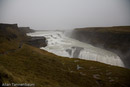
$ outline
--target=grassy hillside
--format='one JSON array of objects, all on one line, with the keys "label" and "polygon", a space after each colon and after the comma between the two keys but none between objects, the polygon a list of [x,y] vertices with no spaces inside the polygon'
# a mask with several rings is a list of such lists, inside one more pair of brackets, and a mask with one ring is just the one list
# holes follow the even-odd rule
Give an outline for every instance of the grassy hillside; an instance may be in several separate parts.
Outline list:
[{"label": "grassy hillside", "polygon": [[[2,44],[0,43],[1,44],[1,48],[3,48],[4,53],[1,53],[0,54],[0,83],[26,83],[35,84],[35,87],[130,87],[130,82],[129,84],[130,78],[130,70],[128,69],[123,68],[109,65],[97,62],[78,59],[73,58],[73,59],[57,56],[53,54],[46,51],[42,50],[39,49],[23,43],[23,45],[18,50],[18,46],[17,43],[20,43],[21,39],[18,39],[22,37],[18,36],[18,37],[20,37],[15,40],[11,39],[10,43],[13,43],[13,46],[5,42],[8,42],[8,40],[3,41],[2,43],[6,43],[8,45]],[[13,48],[17,49],[16,50],[12,51],[9,51],[8,50]],[[4,50],[4,46],[9,46],[5,48]],[[5,53],[7,50],[9,52]],[[16,43],[13,42],[17,41],[16,42]]]}]

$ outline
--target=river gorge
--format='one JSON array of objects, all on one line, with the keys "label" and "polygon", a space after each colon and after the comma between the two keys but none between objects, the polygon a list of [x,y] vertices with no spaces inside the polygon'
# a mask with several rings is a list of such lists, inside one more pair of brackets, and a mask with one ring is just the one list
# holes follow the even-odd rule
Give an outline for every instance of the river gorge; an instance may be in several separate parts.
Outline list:
[{"label": "river gorge", "polygon": [[40,49],[43,49],[47,51],[55,54],[59,56],[62,56],[72,58],[78,58],[88,60],[96,61],[112,65],[124,67],[124,65],[122,61],[118,55],[109,51],[107,51],[107,50],[92,46],[92,45],[78,41],[79,40],[73,39],[71,38],[66,36],[65,31],[61,31],[55,30],[51,31],[51,30],[48,31],[46,30],[42,31],[38,31],[31,33],[27,33],[28,36],[35,37],[43,36],[46,37],[47,41],[47,46],[45,47],[40,47]]}]

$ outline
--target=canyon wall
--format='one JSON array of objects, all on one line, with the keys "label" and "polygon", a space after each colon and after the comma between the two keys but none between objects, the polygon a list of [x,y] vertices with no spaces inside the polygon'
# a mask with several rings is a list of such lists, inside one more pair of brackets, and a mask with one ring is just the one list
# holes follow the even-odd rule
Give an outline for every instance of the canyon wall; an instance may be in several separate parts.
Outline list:
[{"label": "canyon wall", "polygon": [[72,34],[72,38],[74,38],[80,41],[91,44],[97,47],[103,48],[116,53],[117,54],[122,58],[122,60],[124,63],[126,67],[130,68],[130,26],[119,26],[115,27],[98,27],[82,28],[78,28],[74,30]]}]

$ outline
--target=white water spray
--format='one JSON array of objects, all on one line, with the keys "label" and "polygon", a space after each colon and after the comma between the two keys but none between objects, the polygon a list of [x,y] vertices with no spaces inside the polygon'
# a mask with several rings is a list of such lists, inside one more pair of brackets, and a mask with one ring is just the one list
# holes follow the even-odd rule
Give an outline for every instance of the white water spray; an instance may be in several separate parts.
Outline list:
[{"label": "white water spray", "polygon": [[28,33],[27,35],[34,37],[38,36],[42,36],[46,37],[47,41],[48,41],[48,45],[45,47],[41,47],[41,49],[48,50],[46,51],[51,52],[57,55],[62,56],[73,58],[78,58],[88,60],[92,60],[97,61],[108,64],[118,66],[124,67],[124,65],[119,56],[114,53],[111,52],[100,48],[95,47],[89,44],[84,43],[79,41],[65,36],[63,31],[39,31],[32,33]]}]

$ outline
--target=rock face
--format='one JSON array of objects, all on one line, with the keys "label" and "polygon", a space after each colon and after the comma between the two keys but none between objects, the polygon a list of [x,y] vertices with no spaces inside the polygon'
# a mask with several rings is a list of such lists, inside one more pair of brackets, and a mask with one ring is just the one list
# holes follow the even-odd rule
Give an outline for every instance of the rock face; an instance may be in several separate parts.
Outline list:
[{"label": "rock face", "polygon": [[18,27],[18,25],[16,24],[2,24],[1,22],[0,27],[0,33],[1,31],[0,35],[5,37],[9,39],[9,38],[14,39],[21,36],[21,37],[25,38],[23,37],[27,37],[26,34],[26,33],[33,32],[35,31],[33,30],[28,27]]},{"label": "rock face", "polygon": [[31,37],[27,42],[27,44],[40,48],[40,47],[44,47],[47,46],[47,42],[45,37]]},{"label": "rock face", "polygon": [[0,27],[1,31],[3,29],[5,29],[5,27],[10,27],[14,29],[18,28],[17,24],[6,24],[0,23]]},{"label": "rock face", "polygon": [[123,27],[106,27],[90,28],[79,28],[74,30],[73,33],[73,34],[72,38],[74,38],[80,41],[91,44],[98,47],[104,48],[111,51],[116,53],[121,57],[123,61],[126,66],[126,67],[130,68],[130,26],[123,26],[125,27],[121,26]]},{"label": "rock face", "polygon": [[47,45],[46,38],[44,37],[30,37],[25,34],[27,33],[31,33],[35,31],[33,30],[28,27],[18,27],[17,24],[0,24],[0,42],[5,42],[5,40],[11,41],[12,40],[17,40],[21,42],[21,43],[25,43],[24,42],[30,45],[37,47],[45,47]]},{"label": "rock face", "polygon": [[[2,24],[1,22],[0,27],[0,36],[2,39],[1,40],[5,39],[9,41],[11,40],[18,39],[18,36],[19,38],[22,34],[23,35],[20,31],[19,33],[19,29],[17,25],[18,24]],[[23,36],[22,35],[22,37],[23,37]],[[3,37],[5,38],[2,38]]]},{"label": "rock face", "polygon": [[31,27],[20,27],[18,28],[22,31],[20,32],[26,33],[30,33],[35,31],[29,28]]}]

